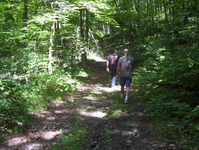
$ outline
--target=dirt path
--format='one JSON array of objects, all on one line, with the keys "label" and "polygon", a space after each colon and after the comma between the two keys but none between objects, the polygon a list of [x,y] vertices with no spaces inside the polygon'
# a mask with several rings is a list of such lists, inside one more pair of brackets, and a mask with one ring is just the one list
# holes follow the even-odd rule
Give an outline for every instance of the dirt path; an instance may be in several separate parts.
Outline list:
[{"label": "dirt path", "polygon": [[[138,102],[134,99],[133,95],[130,96],[131,101],[128,105],[124,104],[120,101],[119,86],[114,90],[109,87],[109,76],[105,71],[103,62],[92,64],[93,71],[87,78],[81,77],[85,83],[82,85],[77,87],[77,91],[65,96],[65,101],[57,101],[50,104],[48,110],[35,114],[33,114],[33,121],[23,134],[18,134],[12,137],[0,145],[0,150],[41,150],[48,149],[57,143],[57,140],[63,135],[67,135],[72,127],[74,126],[74,122],[79,121],[81,122],[81,126],[87,130],[87,135],[83,140],[82,138],[83,145],[82,149],[89,150],[162,150],[175,149],[172,145],[168,145],[157,141],[158,134],[155,134],[151,126],[144,118],[144,113],[140,107]],[[76,149],[68,149],[72,150]]]}]

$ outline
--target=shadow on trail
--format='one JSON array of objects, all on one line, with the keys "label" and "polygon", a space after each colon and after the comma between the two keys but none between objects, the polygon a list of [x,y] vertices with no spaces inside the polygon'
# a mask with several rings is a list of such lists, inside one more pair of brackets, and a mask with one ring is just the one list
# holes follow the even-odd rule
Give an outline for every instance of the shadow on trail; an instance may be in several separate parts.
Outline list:
[{"label": "shadow on trail", "polygon": [[[119,98],[119,86],[115,89],[111,89],[109,86],[110,75],[105,70],[105,62],[94,62],[88,65],[91,70],[87,77],[77,77],[85,82],[83,84],[78,86],[76,91],[65,95],[64,101],[55,101],[50,104],[47,110],[32,114],[32,124],[26,129],[24,133],[15,135],[0,145],[1,150],[13,149],[24,150],[40,150],[47,149],[56,144],[58,139],[62,136],[68,134],[76,121],[80,121],[82,126],[89,132],[85,139],[82,139],[83,144],[85,150],[152,150],[166,149],[164,144],[154,140],[150,130],[144,120],[144,114],[142,110],[137,108],[137,102],[132,99],[129,105],[126,105],[121,102]],[[67,150],[67,147],[63,148]]]}]

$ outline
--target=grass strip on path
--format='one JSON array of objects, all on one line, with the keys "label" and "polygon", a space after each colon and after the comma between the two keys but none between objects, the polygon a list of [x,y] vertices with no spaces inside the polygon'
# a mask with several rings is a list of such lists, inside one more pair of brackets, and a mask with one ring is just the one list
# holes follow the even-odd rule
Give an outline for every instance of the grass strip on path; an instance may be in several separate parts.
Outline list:
[{"label": "grass strip on path", "polygon": [[58,140],[57,144],[56,144],[50,148],[48,149],[51,150],[82,150],[84,149],[83,140],[86,136],[88,132],[87,131],[86,129],[81,126],[81,122],[80,121],[76,121],[72,126],[71,130],[65,135],[64,135]]}]

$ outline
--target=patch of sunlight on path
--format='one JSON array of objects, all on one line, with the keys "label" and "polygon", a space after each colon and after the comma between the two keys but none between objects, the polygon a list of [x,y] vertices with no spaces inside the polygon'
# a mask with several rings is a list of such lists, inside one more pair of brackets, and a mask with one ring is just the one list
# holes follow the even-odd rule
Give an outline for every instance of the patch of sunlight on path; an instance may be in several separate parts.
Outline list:
[{"label": "patch of sunlight on path", "polygon": [[[62,124],[65,124],[70,113],[74,114],[87,117],[104,119],[107,115],[103,108],[92,109],[91,111],[84,111],[80,108],[74,108],[74,113],[71,107],[71,111],[70,109],[65,108],[65,102],[52,102],[51,107],[53,108],[49,110],[44,110],[42,111],[36,115],[37,121],[40,121],[40,123],[35,125],[29,129],[27,134],[23,135],[18,135],[9,139],[8,140],[4,142],[5,148],[6,149],[10,149],[31,150],[42,150],[47,148],[45,147],[49,147],[52,143],[52,142],[66,131],[62,130],[63,126]],[[88,102],[92,102],[99,101],[99,97],[92,96],[92,94],[104,94],[104,93],[108,94],[114,92],[119,92],[120,88],[120,86],[116,86],[115,88],[111,88],[99,83],[95,84],[90,83],[88,84],[78,85],[76,90],[80,93],[83,92],[87,93],[91,93],[91,95],[80,96],[82,98]],[[93,59],[97,62],[105,62],[107,61],[100,56],[95,53],[90,53],[89,55],[89,59]],[[94,80],[99,80],[99,77],[98,77],[93,76]],[[75,100],[75,96],[79,99],[78,95],[76,95],[71,99]],[[84,106],[87,107],[93,107],[88,104],[90,106]],[[0,150],[2,150],[1,147],[0,145]],[[57,121],[60,119],[62,121]],[[66,121],[65,120],[66,117]]]},{"label": "patch of sunlight on path", "polygon": [[76,86],[77,90],[82,92],[83,91],[88,91],[88,90],[92,93],[97,94],[110,93],[118,91],[119,93],[120,89],[120,86],[115,86],[114,88],[106,87],[102,86],[104,85],[99,85],[99,84],[92,87],[86,86],[79,85],[81,86]]},{"label": "patch of sunlight on path", "polygon": [[80,110],[82,109],[77,109],[77,112],[81,115],[89,117],[102,118],[106,116],[107,114],[108,113],[104,113],[103,110],[94,111],[90,112],[85,112]]},{"label": "patch of sunlight on path", "polygon": [[106,62],[106,61],[103,57],[96,53],[92,52],[88,54],[88,59],[91,59],[96,61],[97,62]]},{"label": "patch of sunlight on path", "polygon": [[51,140],[58,136],[62,134],[62,130],[58,130],[60,131],[44,131],[32,133],[29,134],[29,136],[25,136],[17,137],[11,139],[7,141],[7,145],[10,147],[16,146],[27,143],[31,141],[31,138],[40,138],[44,140]]}]

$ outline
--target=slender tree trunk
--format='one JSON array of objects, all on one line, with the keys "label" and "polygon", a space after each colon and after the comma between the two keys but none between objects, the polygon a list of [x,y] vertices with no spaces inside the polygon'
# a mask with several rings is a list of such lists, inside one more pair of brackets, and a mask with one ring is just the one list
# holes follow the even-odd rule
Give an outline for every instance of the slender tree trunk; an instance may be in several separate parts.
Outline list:
[{"label": "slender tree trunk", "polygon": [[48,56],[49,61],[48,66],[48,70],[49,74],[52,74],[53,70],[53,65],[52,67],[53,59],[53,49],[54,45],[55,31],[55,26],[56,24],[54,20],[51,27],[50,43],[50,44]]},{"label": "slender tree trunk", "polygon": [[[58,23],[57,18],[53,18],[52,24],[51,27],[51,32],[50,37],[49,41],[50,39],[50,44],[48,54],[48,73],[51,74],[52,74],[53,70],[53,55],[55,39],[55,35],[57,26],[57,21]],[[54,11],[54,9],[57,5],[55,3],[56,0],[52,0],[50,4],[52,10]]]},{"label": "slender tree trunk", "polygon": [[148,19],[147,24],[149,28],[150,25],[150,11],[149,13],[150,9],[149,4],[149,0],[147,0],[147,5],[146,3],[147,7],[147,11]]},{"label": "slender tree trunk", "polygon": [[89,37],[89,12],[90,11],[86,10],[86,31],[85,29],[86,34],[85,32],[86,38],[85,36],[86,39],[87,44],[88,43]]},{"label": "slender tree trunk", "polygon": [[[85,33],[85,37],[88,51],[89,49],[89,11],[87,10],[85,11],[86,15],[85,14],[86,18],[86,24],[85,27],[86,25]],[[83,56],[84,54],[83,58],[85,59],[86,62],[87,60],[87,53],[85,49]]]},{"label": "slender tree trunk", "polygon": [[24,0],[24,11],[23,15],[24,27],[25,29],[27,27],[28,15],[28,0]]},{"label": "slender tree trunk", "polygon": [[163,0],[163,5],[165,17],[165,23],[168,23],[168,18],[167,9],[167,5],[165,1],[166,0]]},{"label": "slender tree trunk", "polygon": [[124,46],[125,44],[125,35],[124,30],[122,36],[122,42]]},{"label": "slender tree trunk", "polygon": [[173,4],[171,5],[170,8],[170,15],[172,18],[172,24],[174,27],[175,19],[176,14],[174,13],[176,13],[175,10],[177,8],[171,7],[173,5],[174,5],[175,1],[176,0],[170,0],[170,4]]},{"label": "slender tree trunk", "polygon": [[[88,31],[86,30],[88,30],[87,25],[88,20],[87,19],[87,10],[85,11],[84,9],[80,9],[80,36],[82,39],[86,39],[87,42]],[[84,50],[82,56],[81,55],[82,62],[86,62],[87,60],[87,56],[86,51],[84,46]]]},{"label": "slender tree trunk", "polygon": [[139,0],[135,0],[135,7],[138,14],[138,18],[137,23],[139,29],[140,27],[140,19],[141,21],[140,16],[140,1]]},{"label": "slender tree trunk", "polygon": [[151,13],[151,19],[153,26],[155,24],[154,17],[154,13],[153,0],[150,0],[151,11],[150,15]]},{"label": "slender tree trunk", "polygon": [[84,38],[84,32],[83,19],[83,11],[84,10],[80,9],[80,37],[83,38]]}]

